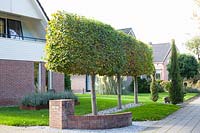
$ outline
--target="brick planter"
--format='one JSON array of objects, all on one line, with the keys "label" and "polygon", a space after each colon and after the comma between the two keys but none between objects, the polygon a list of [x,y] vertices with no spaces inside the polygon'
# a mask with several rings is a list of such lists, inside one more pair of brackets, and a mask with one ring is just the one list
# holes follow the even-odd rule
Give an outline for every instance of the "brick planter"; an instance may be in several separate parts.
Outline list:
[{"label": "brick planter", "polygon": [[49,115],[50,115],[49,119],[49,123],[50,127],[55,128],[64,129],[68,128],[69,129],[104,129],[117,128],[121,127],[130,126],[132,123],[132,113],[128,112],[127,113],[115,114],[107,115],[87,116],[75,116],[74,113],[74,104],[73,100],[68,100],[70,99],[66,100],[51,100],[50,102],[50,106]]}]

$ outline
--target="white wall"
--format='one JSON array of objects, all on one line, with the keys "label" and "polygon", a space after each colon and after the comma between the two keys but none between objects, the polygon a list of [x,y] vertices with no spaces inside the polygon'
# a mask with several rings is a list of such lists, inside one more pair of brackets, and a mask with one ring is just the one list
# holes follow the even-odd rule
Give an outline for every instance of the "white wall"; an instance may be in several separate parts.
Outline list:
[{"label": "white wall", "polygon": [[0,59],[13,60],[17,60],[34,61],[43,61],[44,53],[44,51],[45,43],[39,42],[30,41],[20,40],[11,39],[5,38],[1,38],[0,36]]},{"label": "white wall", "polygon": [[29,17],[41,19],[41,16],[37,10],[37,8],[34,2],[33,1],[35,0],[0,0],[0,11],[8,12],[11,13]]}]

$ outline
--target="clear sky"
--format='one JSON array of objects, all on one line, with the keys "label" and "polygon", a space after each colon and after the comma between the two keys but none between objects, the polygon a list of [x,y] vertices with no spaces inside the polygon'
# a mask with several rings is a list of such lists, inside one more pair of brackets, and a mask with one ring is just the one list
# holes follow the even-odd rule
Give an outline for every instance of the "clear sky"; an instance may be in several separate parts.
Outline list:
[{"label": "clear sky", "polygon": [[91,18],[93,18],[108,24],[112,26],[117,29],[131,27],[136,34],[136,38],[142,41],[147,42],[160,43],[165,42],[169,42],[173,38],[176,40],[178,47],[181,52],[185,52],[184,42],[188,39],[195,34],[195,30],[196,26],[192,19],[192,15],[194,6],[193,0],[40,0],[48,15],[57,11],[58,10],[64,10],[68,12],[73,13]]}]

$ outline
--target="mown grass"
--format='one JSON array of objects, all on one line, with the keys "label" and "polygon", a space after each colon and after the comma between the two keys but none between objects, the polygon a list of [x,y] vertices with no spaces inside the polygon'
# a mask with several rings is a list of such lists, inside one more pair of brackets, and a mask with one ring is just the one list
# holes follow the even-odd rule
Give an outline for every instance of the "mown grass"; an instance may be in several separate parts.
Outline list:
[{"label": "mown grass", "polygon": [[149,103],[145,104],[141,106],[133,108],[128,109],[122,112],[132,112],[132,119],[133,121],[137,121],[154,120],[159,120],[164,118],[174,112],[177,111],[180,107],[176,105],[167,104],[157,103]]},{"label": "mown grass", "polygon": [[[21,126],[34,126],[39,125],[41,126],[48,125],[49,121],[49,113],[47,109],[43,110],[35,111],[31,111],[21,110],[17,107],[1,107],[0,110],[0,124],[4,125]],[[160,97],[157,103],[153,103],[150,99],[150,94],[139,94],[139,102],[143,104],[142,106],[131,109],[125,111],[129,111],[133,112],[133,120],[156,120],[161,119],[165,117],[178,109],[179,107],[175,105],[163,104],[163,97],[167,96],[169,94],[167,93],[160,93],[159,96]],[[91,99],[89,94],[77,94],[79,98],[80,104],[81,105],[76,106],[75,109],[75,114],[78,115],[82,115],[86,114],[91,113]],[[117,96],[115,95],[97,95],[97,104],[98,110],[102,110],[117,106]],[[122,98],[122,103],[125,104],[133,102],[134,98],[132,94],[130,95],[123,95]],[[188,99],[198,94],[196,93],[188,93],[185,98]]]},{"label": "mown grass", "polygon": [[20,110],[19,107],[3,107],[1,108],[0,109],[0,124],[4,125],[21,126],[27,126],[42,125],[40,126],[48,125],[49,113],[47,109],[43,110],[34,111]]}]

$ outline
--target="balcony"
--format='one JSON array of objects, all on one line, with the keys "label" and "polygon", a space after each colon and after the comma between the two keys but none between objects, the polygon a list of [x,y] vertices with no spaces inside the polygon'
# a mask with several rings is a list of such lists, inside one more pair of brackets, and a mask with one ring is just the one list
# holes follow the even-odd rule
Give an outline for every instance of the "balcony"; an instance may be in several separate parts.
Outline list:
[{"label": "balcony", "polygon": [[13,36],[9,36],[6,34],[1,34],[0,37],[0,59],[11,60],[15,60],[32,61],[43,61],[44,53],[44,49],[46,40],[45,39],[37,38],[22,36],[17,36],[11,35]]},{"label": "balcony", "polygon": [[45,44],[46,40],[47,39],[37,38],[25,36],[14,35],[4,34],[5,33],[1,34],[0,32],[0,37],[12,39],[19,40],[27,40],[25,41],[29,40],[28,41],[40,42],[44,42]]}]

